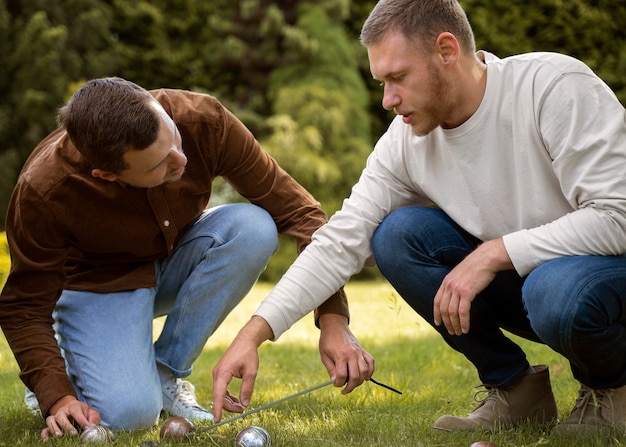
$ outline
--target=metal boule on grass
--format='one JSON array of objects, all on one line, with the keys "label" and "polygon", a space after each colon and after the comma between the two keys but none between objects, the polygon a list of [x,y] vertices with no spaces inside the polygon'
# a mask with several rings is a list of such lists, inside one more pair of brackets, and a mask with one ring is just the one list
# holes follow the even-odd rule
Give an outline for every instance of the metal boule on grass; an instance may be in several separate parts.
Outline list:
[{"label": "metal boule on grass", "polygon": [[195,430],[195,426],[189,419],[179,416],[174,416],[166,420],[163,424],[160,430],[160,440],[177,440],[186,439],[188,435],[192,434]]},{"label": "metal boule on grass", "polygon": [[472,443],[470,447],[498,447],[497,445],[489,441],[478,441],[476,442]]},{"label": "metal boule on grass", "polygon": [[106,443],[111,443],[115,442],[116,438],[113,432],[108,428],[101,425],[93,425],[85,428],[80,435],[79,440],[80,444],[97,443],[103,444]]},{"label": "metal boule on grass", "polygon": [[250,426],[240,431],[237,435],[234,442],[234,447],[270,447],[272,443],[269,433],[263,428],[256,426]]}]

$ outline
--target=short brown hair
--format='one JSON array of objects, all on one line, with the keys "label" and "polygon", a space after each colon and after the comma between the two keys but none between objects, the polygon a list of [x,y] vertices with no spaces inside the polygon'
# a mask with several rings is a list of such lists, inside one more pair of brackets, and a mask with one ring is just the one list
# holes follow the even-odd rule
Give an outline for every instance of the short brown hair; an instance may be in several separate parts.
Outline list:
[{"label": "short brown hair", "polygon": [[437,36],[443,32],[450,32],[457,38],[463,50],[471,53],[475,52],[475,44],[473,31],[465,13],[457,0],[380,0],[375,6],[363,26],[360,38],[363,45],[367,47],[380,42],[390,29],[397,29],[408,39],[423,43],[425,49],[434,44]]},{"label": "short brown hair", "polygon": [[90,80],[76,91],[65,106],[59,110],[58,121],[67,131],[73,143],[85,158],[96,168],[118,174],[128,167],[122,155],[129,150],[142,150],[154,143],[158,135],[160,124],[158,113],[151,103],[154,99],[147,90],[127,80],[115,77]]}]

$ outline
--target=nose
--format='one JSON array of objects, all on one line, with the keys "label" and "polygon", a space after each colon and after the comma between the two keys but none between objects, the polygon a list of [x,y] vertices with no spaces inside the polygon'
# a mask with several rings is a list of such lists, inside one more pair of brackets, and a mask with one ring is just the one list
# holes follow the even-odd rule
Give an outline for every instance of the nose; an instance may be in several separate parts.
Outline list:
[{"label": "nose", "polygon": [[395,93],[394,93],[392,89],[385,86],[382,102],[382,107],[387,110],[392,110],[400,104],[401,100],[399,96]]},{"label": "nose", "polygon": [[174,150],[169,153],[172,157],[171,164],[182,166],[186,166],[188,160],[184,153],[180,150]]}]

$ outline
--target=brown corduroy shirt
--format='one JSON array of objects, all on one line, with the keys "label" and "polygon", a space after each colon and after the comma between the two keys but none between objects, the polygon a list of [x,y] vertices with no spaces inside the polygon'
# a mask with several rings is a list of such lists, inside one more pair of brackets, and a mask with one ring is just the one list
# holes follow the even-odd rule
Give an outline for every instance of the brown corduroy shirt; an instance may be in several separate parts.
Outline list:
[{"label": "brown corduroy shirt", "polygon": [[[6,228],[11,254],[11,271],[0,298],[0,324],[20,367],[22,380],[37,396],[44,417],[56,400],[65,395],[75,395],[54,335],[52,314],[55,304],[63,289],[82,290],[104,293],[156,286],[154,260],[169,256],[187,227],[208,206],[213,180],[220,175],[246,199],[268,211],[274,219],[279,232],[295,238],[299,252],[309,243],[312,233],[328,220],[317,201],[291,177],[262,149],[249,130],[213,97],[185,91],[163,89],[151,92],[175,122],[182,136],[183,150],[188,160],[185,173],[180,181],[151,188],[137,188],[95,178],[91,174],[92,167],[77,151],[64,130],[58,128],[37,146],[24,166],[12,196],[7,217]],[[317,313],[335,313],[349,316],[344,292],[340,290],[318,309]]]}]

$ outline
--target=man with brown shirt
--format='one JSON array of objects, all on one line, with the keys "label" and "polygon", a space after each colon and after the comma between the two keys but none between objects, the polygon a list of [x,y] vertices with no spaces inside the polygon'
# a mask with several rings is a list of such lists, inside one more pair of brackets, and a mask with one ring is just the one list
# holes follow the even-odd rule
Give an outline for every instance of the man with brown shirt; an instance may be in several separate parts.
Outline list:
[{"label": "man with brown shirt", "polygon": [[[193,419],[212,420],[212,414],[197,403],[193,386],[184,380],[211,334],[253,285],[277,246],[277,232],[295,237],[299,252],[309,243],[312,233],[326,221],[326,216],[312,196],[275,163],[240,121],[209,95],[165,89],[150,92],[121,78],[93,79],[76,92],[59,114],[60,127],[40,143],[24,166],[12,196],[7,217],[7,232],[13,265],[0,299],[0,324],[20,366],[22,381],[36,394],[46,425],[41,438],[77,433],[75,428],[100,423],[120,430],[153,426],[162,410]],[[317,310],[322,360],[336,384],[350,391],[373,374],[373,358],[359,346],[348,328],[348,308],[342,289]],[[207,209],[213,180],[220,175],[251,203],[225,205]],[[162,334],[152,343],[152,319],[167,314]],[[224,408],[243,411],[230,401]]]}]

